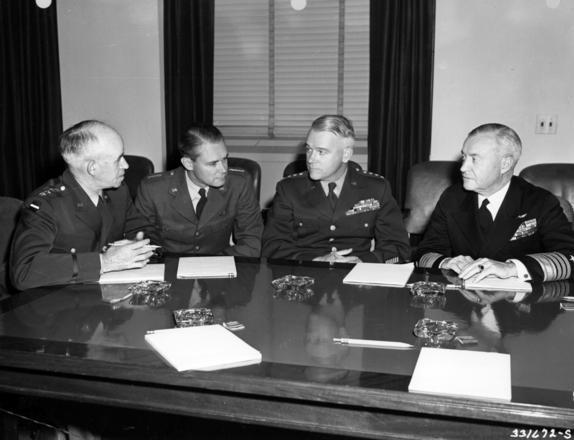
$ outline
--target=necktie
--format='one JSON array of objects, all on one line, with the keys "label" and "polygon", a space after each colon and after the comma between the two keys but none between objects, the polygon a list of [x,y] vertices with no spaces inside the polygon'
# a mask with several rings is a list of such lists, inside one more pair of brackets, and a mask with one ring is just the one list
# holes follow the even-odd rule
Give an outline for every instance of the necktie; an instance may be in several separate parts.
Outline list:
[{"label": "necktie", "polygon": [[488,199],[484,199],[478,212],[478,221],[480,229],[483,234],[487,234],[491,227],[493,223],[493,219],[491,213],[486,206],[490,203]]},{"label": "necktie", "polygon": [[200,196],[200,200],[198,202],[196,206],[196,215],[199,220],[200,217],[207,200],[205,188],[200,188],[198,192]]},{"label": "necktie", "polygon": [[332,210],[335,210],[338,198],[334,191],[336,184],[335,182],[330,182],[328,185],[329,190],[328,195],[328,197]]}]

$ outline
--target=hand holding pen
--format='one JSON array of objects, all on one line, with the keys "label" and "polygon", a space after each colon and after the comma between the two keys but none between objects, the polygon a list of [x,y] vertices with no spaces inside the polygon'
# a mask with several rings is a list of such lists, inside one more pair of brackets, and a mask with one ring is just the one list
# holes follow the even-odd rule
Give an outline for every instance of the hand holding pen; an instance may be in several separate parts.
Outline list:
[{"label": "hand holding pen", "polygon": [[112,243],[106,247],[105,251],[100,255],[101,269],[101,273],[120,270],[144,267],[149,261],[156,247],[149,244],[150,240],[143,238],[143,232],[138,232],[135,240],[122,240]]}]

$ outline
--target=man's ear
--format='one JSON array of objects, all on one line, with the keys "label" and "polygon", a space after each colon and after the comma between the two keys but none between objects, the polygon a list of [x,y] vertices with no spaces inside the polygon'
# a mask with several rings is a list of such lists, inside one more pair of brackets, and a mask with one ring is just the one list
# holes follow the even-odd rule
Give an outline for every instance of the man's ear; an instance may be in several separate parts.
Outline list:
[{"label": "man's ear", "polygon": [[350,159],[351,158],[353,153],[353,148],[350,146],[348,146],[344,148],[343,153],[343,163],[347,163]]},{"label": "man's ear", "polygon": [[501,160],[501,171],[503,174],[507,172],[512,169],[513,164],[513,160],[511,155],[505,155]]},{"label": "man's ear", "polygon": [[186,156],[180,158],[181,163],[186,170],[191,171],[194,169],[194,163],[192,159]]},{"label": "man's ear", "polygon": [[88,174],[88,175],[93,176],[96,174],[97,168],[97,162],[94,160],[88,160],[86,163],[86,170]]}]

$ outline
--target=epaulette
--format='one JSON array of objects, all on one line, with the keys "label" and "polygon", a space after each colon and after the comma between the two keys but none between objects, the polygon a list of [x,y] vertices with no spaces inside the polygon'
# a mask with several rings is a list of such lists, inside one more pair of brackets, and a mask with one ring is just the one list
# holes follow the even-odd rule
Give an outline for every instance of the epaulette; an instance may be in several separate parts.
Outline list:
[{"label": "epaulette", "polygon": [[[160,177],[164,175],[164,172],[159,172],[151,174],[150,174],[145,177],[145,179],[154,179]],[[173,175],[173,171],[172,170],[171,175]]]},{"label": "epaulette", "polygon": [[359,170],[358,172],[364,175],[380,179],[384,180],[385,179],[384,176],[381,175],[370,171],[364,170]]},{"label": "epaulette", "polygon": [[241,168],[233,168],[229,167],[228,170],[229,172],[233,172],[239,174],[245,174],[246,172],[246,170]]},{"label": "epaulette", "polygon": [[50,187],[38,193],[37,196],[47,198],[45,197],[53,196],[60,193],[65,190],[65,186],[63,185],[59,187]]},{"label": "epaulette", "polygon": [[284,179],[288,179],[298,177],[307,175],[307,171],[303,171],[303,172],[296,173],[285,176]]},{"label": "epaulette", "polygon": [[46,188],[36,194],[33,195],[31,199],[27,203],[27,207],[34,211],[38,211],[42,204],[42,199],[48,199],[59,196],[68,189],[66,187],[63,183],[56,181]]}]

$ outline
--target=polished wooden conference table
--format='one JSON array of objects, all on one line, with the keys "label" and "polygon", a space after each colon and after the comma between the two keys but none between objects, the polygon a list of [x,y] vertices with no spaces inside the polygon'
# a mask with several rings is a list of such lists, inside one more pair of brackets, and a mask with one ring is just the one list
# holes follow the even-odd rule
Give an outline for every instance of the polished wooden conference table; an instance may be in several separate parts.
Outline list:
[{"label": "polished wooden conference table", "polygon": [[[166,258],[165,278],[173,283],[167,294],[150,304],[141,304],[128,299],[111,305],[101,299],[126,286],[75,285],[46,287],[18,293],[0,303],[0,392],[18,396],[30,396],[80,404],[95,404],[124,409],[348,436],[382,438],[513,438],[542,427],[553,428],[557,438],[570,438],[574,424],[574,313],[560,310],[560,297],[571,294],[570,282],[547,283],[521,298],[509,292],[479,293],[449,289],[444,302],[432,305],[417,303],[407,288],[354,286],[341,283],[351,267],[260,260],[236,260],[238,276],[232,279],[176,280],[177,258]],[[400,341],[422,346],[413,333],[414,324],[423,317],[454,320],[460,325],[459,334],[475,336],[479,344],[462,347],[451,341],[445,348],[502,352],[511,354],[512,401],[507,403],[409,393],[407,388],[420,351],[350,347],[333,344],[333,336]],[[211,372],[178,372],[163,362],[144,342],[145,331],[174,327],[173,310],[200,305],[212,308],[216,321],[238,321],[246,327],[236,334],[263,353],[262,364]],[[287,274],[314,276],[313,296],[304,300],[277,296],[270,281]],[[430,274],[414,272],[413,281]],[[441,278],[442,274],[432,272],[431,279]]]}]

